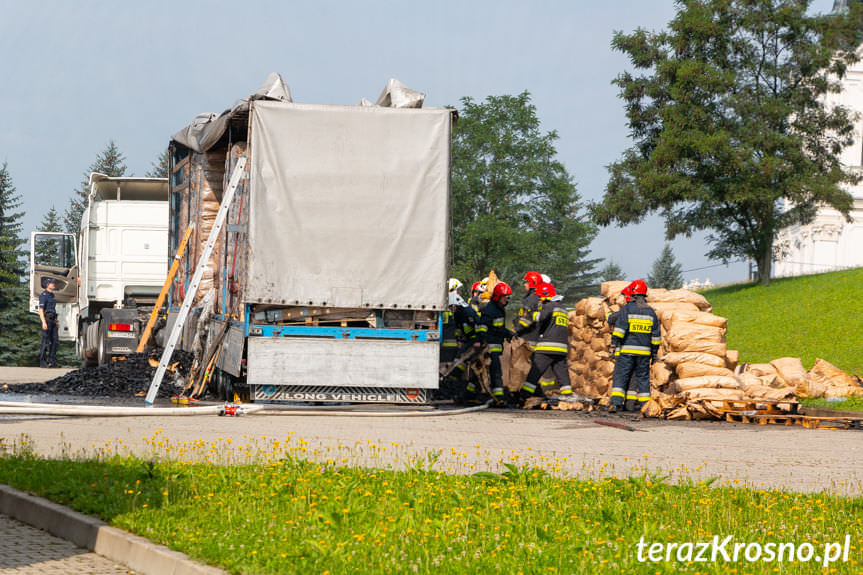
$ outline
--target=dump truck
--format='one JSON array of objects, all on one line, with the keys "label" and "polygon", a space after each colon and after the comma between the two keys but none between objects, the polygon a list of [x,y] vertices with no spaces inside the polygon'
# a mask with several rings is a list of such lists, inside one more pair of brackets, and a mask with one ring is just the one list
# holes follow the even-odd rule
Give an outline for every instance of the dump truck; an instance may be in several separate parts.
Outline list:
[{"label": "dump truck", "polygon": [[39,231],[31,233],[30,268],[30,311],[37,313],[39,296],[50,278],[55,281],[60,340],[76,341],[76,351],[84,366],[108,363],[113,357],[135,352],[143,326],[149,317],[167,275],[169,192],[167,178],[110,177],[97,172],[90,175],[88,201],[78,234]]},{"label": "dump truck", "polygon": [[[446,303],[449,244],[451,109],[421,109],[422,96],[391,80],[375,105],[338,106],[294,103],[280,76],[271,74],[260,90],[220,115],[202,115],[171,138],[169,252],[174,254],[187,227],[194,227],[186,258],[171,287],[168,326],[172,330],[197,266],[205,266],[189,318],[177,327],[181,349],[194,352],[210,391],[227,400],[242,389],[255,402],[349,402],[423,403],[438,386],[440,322]],[[228,210],[209,261],[200,261],[220,208]],[[225,192],[241,158],[245,158],[245,168],[229,206],[222,205]]]}]

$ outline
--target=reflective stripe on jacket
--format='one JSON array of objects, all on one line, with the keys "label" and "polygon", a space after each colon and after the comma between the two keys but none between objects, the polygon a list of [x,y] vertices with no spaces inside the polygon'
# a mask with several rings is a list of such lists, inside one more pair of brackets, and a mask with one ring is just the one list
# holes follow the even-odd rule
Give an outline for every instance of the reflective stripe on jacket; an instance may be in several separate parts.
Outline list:
[{"label": "reflective stripe on jacket", "polygon": [[651,355],[655,353],[661,343],[660,323],[655,312],[646,302],[643,297],[637,297],[626,304],[618,313],[612,334],[612,345],[620,348],[619,353],[635,355]]},{"label": "reflective stripe on jacket", "polygon": [[540,334],[534,351],[549,354],[566,354],[568,350],[568,332],[569,320],[567,311],[560,300],[543,302],[542,308],[538,315],[537,323]]}]

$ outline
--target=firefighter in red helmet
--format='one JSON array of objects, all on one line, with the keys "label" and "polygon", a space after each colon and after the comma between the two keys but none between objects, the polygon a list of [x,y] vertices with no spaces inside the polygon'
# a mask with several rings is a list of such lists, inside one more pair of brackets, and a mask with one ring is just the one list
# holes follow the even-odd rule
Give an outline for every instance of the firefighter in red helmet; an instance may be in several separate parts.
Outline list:
[{"label": "firefighter in red helmet", "polygon": [[[637,380],[633,371],[625,391],[625,396],[624,411],[636,411],[640,409],[638,398],[638,387]],[[621,311],[619,310],[613,312],[609,312],[606,318],[607,323],[613,330],[618,317]],[[625,302],[630,302],[632,295],[632,287],[634,282],[632,282],[625,287],[620,292],[625,298]],[[616,356],[613,348],[611,353]],[[617,370],[617,364],[615,364],[615,370]]]},{"label": "firefighter in red helmet", "polygon": [[514,333],[505,327],[505,308],[512,293],[510,286],[504,282],[499,282],[494,286],[490,301],[482,311],[477,328],[479,340],[487,345],[491,361],[489,372],[493,398],[496,404],[501,405],[506,401],[500,358],[503,351],[503,342],[513,337]]},{"label": "firefighter in red helmet", "polygon": [[[551,370],[560,384],[560,395],[572,394],[567,363],[569,321],[567,311],[553,285],[549,283],[543,283],[537,288],[538,295],[542,302],[541,310],[534,313],[532,318],[538,332],[538,336],[529,373],[519,394],[520,404],[537,392],[540,378],[547,370]],[[544,391],[539,387],[539,395],[545,397]]]},{"label": "firefighter in red helmet", "polygon": [[481,314],[487,303],[487,302],[483,300],[481,296],[486,290],[489,278],[487,277],[482,280],[475,282],[472,286],[471,293],[471,297],[469,301],[469,304],[477,314]]},{"label": "firefighter in red helmet", "polygon": [[537,293],[537,288],[543,283],[540,273],[533,271],[528,271],[524,276],[523,280],[526,293],[522,300],[521,306],[514,321],[516,330],[522,330],[521,335],[533,349],[538,337],[538,332],[532,315],[540,310],[540,299]]},{"label": "firefighter in red helmet", "polygon": [[627,383],[634,372],[638,385],[638,406],[642,406],[650,399],[650,364],[655,357],[661,342],[660,325],[656,312],[646,303],[647,287],[644,281],[639,279],[630,284],[631,299],[620,311],[616,320],[612,334],[612,345],[615,349],[616,359],[611,396],[610,412],[616,411],[622,408],[625,400]]}]

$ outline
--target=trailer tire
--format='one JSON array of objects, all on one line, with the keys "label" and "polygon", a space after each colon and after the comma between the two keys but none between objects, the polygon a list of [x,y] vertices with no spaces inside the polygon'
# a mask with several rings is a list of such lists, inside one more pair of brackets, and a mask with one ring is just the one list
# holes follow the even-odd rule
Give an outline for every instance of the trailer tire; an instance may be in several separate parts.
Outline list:
[{"label": "trailer tire", "polygon": [[88,346],[87,337],[87,331],[88,325],[85,321],[79,328],[79,336],[76,341],[78,357],[80,358],[81,368],[93,367],[97,363],[87,355]]},{"label": "trailer tire", "polygon": [[98,332],[97,362],[99,366],[104,365],[110,361],[110,356],[107,352],[106,347],[106,341],[107,332],[104,321],[100,321]]}]

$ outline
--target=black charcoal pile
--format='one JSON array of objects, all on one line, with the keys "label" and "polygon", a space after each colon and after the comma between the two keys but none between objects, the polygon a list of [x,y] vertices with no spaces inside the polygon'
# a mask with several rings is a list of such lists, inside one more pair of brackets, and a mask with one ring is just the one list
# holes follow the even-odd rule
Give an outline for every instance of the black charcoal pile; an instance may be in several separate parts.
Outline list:
[{"label": "black charcoal pile", "polygon": [[[161,351],[128,355],[125,360],[118,360],[102,366],[81,368],[43,383],[16,384],[0,387],[0,392],[29,393],[51,393],[92,397],[126,398],[146,395],[156,370],[151,364],[151,357],[156,365],[161,358]],[[167,370],[157,396],[167,398],[181,391],[175,382],[184,381],[188,376],[193,357],[191,353],[178,350],[173,352],[171,364],[175,364],[174,373]]]}]

